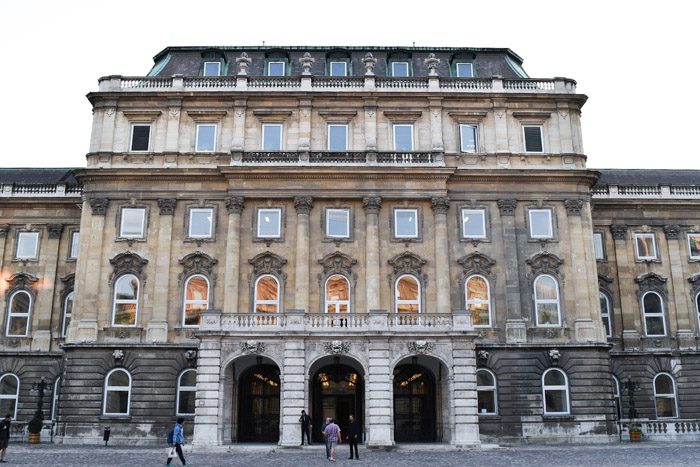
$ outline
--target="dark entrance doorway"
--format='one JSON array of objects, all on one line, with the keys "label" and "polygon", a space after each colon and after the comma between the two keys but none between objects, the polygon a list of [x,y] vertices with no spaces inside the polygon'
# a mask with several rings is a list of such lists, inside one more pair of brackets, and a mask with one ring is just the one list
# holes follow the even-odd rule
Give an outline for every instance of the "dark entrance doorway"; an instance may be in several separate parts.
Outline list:
[{"label": "dark entrance doorway", "polygon": [[396,442],[436,442],[436,417],[435,380],[433,374],[429,369],[417,364],[404,364],[396,367],[394,374],[394,435]]},{"label": "dark entrance doorway", "polygon": [[280,386],[279,371],[276,365],[261,364],[251,367],[242,373],[239,384],[238,437],[238,442],[270,442],[275,443],[279,441],[280,406]]},{"label": "dark entrance doorway", "polygon": [[363,425],[362,417],[364,412],[364,384],[363,379],[359,372],[347,365],[337,363],[320,368],[313,376],[312,385],[312,405],[313,441],[319,443],[323,441],[321,429],[326,417],[334,418],[340,427],[344,439],[347,432],[349,415],[353,415]]}]

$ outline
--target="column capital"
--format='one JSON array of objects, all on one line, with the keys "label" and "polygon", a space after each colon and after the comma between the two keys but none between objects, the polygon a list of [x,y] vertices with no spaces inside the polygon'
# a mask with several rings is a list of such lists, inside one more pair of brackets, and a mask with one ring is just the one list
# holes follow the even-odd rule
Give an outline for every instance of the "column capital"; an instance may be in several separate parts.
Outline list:
[{"label": "column capital", "polygon": [[363,209],[368,213],[377,214],[381,208],[382,202],[382,198],[378,196],[367,196],[363,198]]},{"label": "column capital", "polygon": [[226,208],[230,214],[241,214],[244,207],[245,202],[245,198],[241,196],[229,196],[225,198],[225,204]]},{"label": "column capital", "polygon": [[5,238],[9,230],[9,225],[0,225],[0,238]]},{"label": "column capital", "polygon": [[309,214],[313,206],[313,198],[309,196],[295,196],[294,199],[294,205],[296,210],[298,214]]},{"label": "column capital", "polygon": [[581,212],[583,208],[584,204],[584,199],[566,199],[564,203],[567,213],[567,215],[572,216],[581,216]]},{"label": "column capital", "polygon": [[174,215],[175,208],[176,206],[177,200],[173,198],[163,198],[157,200],[160,215]]},{"label": "column capital", "polygon": [[680,234],[680,226],[676,224],[677,225],[665,225],[663,226],[663,230],[665,234],[667,239],[671,240],[672,239],[678,239]]},{"label": "column capital", "polygon": [[436,214],[445,214],[449,211],[450,202],[449,198],[445,197],[433,197],[431,200],[431,206],[433,210]]},{"label": "column capital", "polygon": [[48,234],[48,238],[51,239],[59,239],[64,228],[63,224],[48,224],[46,227]]},{"label": "column capital", "polygon": [[89,201],[92,211],[93,215],[105,216],[109,203],[109,198],[90,198]]},{"label": "column capital", "polygon": [[515,216],[515,210],[517,206],[517,199],[503,199],[501,200],[497,200],[497,204],[500,210],[502,216]]},{"label": "column capital", "polygon": [[614,240],[626,240],[627,236],[627,225],[623,224],[614,224],[610,226],[611,232]]}]

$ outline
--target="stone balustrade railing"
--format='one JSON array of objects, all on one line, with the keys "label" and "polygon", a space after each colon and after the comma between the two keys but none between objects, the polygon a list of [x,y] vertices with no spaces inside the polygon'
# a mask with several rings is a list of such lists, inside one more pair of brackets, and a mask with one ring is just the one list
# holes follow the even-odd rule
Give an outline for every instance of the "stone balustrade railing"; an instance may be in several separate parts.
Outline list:
[{"label": "stone balustrade railing", "polygon": [[214,77],[186,77],[182,75],[174,75],[170,77],[127,77],[119,75],[102,77],[98,80],[100,92],[152,92],[215,91],[247,92],[264,91],[359,92],[367,91],[390,92],[410,91],[415,92],[468,93],[527,93],[576,94],[576,81],[567,78],[537,79],[526,78],[506,79],[501,77],[479,78],[465,78],[430,76],[426,77],[378,77],[373,75],[338,77],[303,75],[299,76],[283,76],[279,77],[242,75]]},{"label": "stone balustrade railing", "polygon": [[244,165],[251,164],[255,165],[278,164],[304,165],[309,164],[318,165],[329,164],[333,165],[342,164],[385,165],[401,165],[424,164],[440,166],[444,165],[444,158],[442,152],[428,152],[424,151],[404,152],[340,151],[255,151],[253,152],[233,152],[231,161],[231,165]]},{"label": "stone balustrade railing", "polygon": [[[665,441],[680,440],[691,441],[700,440],[700,419],[663,419],[659,420],[637,419],[634,422],[641,427],[643,439],[654,441]],[[623,432],[628,432],[630,421],[629,419],[620,420]]]},{"label": "stone balustrade railing", "polygon": [[594,199],[700,199],[700,185],[611,185],[594,186],[592,190],[592,195]]},{"label": "stone balustrade railing", "polygon": [[82,193],[82,189],[79,185],[69,184],[19,184],[14,183],[10,184],[0,184],[0,198],[21,197],[80,197]]}]

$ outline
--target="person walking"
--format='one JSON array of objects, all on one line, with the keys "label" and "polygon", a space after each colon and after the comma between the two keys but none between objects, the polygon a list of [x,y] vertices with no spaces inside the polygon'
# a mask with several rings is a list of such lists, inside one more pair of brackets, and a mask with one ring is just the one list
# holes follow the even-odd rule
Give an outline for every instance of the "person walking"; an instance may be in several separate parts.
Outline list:
[{"label": "person walking", "polygon": [[[349,459],[355,458],[359,460],[358,445],[361,439],[361,428],[359,422],[354,419],[353,415],[349,415],[349,420],[348,431],[347,436],[350,449],[350,455]],[[354,449],[354,458],[353,456],[353,447]]]},{"label": "person walking", "polygon": [[330,454],[329,461],[335,462],[335,450],[337,445],[341,440],[341,431],[339,427],[335,422],[335,420],[331,420],[330,424],[327,425],[324,431],[330,450]]},{"label": "person walking", "polygon": [[303,409],[301,412],[301,416],[299,420],[301,424],[301,445],[304,446],[304,435],[306,435],[307,445],[311,445],[310,437],[311,421],[311,417]]},{"label": "person walking", "polygon": [[[184,418],[178,418],[176,423],[169,434],[167,441],[170,446],[174,448],[183,466],[187,465],[183,454],[182,447],[184,444],[184,437],[183,428]],[[166,465],[170,465],[173,458],[169,456],[167,460]]]},{"label": "person walking", "polygon": [[4,419],[0,423],[0,462],[4,463],[6,462],[5,457],[10,437],[11,420],[12,418],[10,414],[7,414]]},{"label": "person walking", "polygon": [[326,418],[324,423],[321,428],[321,432],[323,437],[326,451],[326,457],[328,461],[330,458],[330,447],[327,436],[325,432],[326,427],[331,424],[331,420],[329,416],[328,418]]}]

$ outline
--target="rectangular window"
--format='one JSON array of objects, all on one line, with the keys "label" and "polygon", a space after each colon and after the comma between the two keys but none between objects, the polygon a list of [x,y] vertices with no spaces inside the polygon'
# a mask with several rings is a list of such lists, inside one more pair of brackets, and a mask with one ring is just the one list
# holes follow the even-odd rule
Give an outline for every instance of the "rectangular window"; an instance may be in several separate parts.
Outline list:
[{"label": "rectangular window", "polygon": [[220,76],[221,68],[221,62],[205,62],[203,69],[203,76]]},{"label": "rectangular window", "polygon": [[258,209],[257,226],[257,238],[281,238],[281,209],[277,208],[262,208]]},{"label": "rectangular window", "polygon": [[455,68],[457,77],[461,77],[470,78],[474,76],[473,71],[473,63],[456,63]]},{"label": "rectangular window", "polygon": [[145,216],[145,208],[123,208],[121,212],[121,218],[120,237],[125,238],[144,238]]},{"label": "rectangular window", "polygon": [[700,234],[696,233],[689,233],[688,236],[689,251],[689,255],[690,259],[696,260],[700,260]]},{"label": "rectangular window", "polygon": [[188,236],[191,238],[211,238],[213,229],[213,209],[209,208],[190,208],[189,227],[189,231]]},{"label": "rectangular window", "polygon": [[326,209],[326,236],[332,238],[350,238],[350,213],[349,209]]},{"label": "rectangular window", "polygon": [[530,152],[541,153],[544,151],[543,146],[543,132],[542,126],[538,125],[527,125],[523,127],[523,132],[524,144],[525,152]]},{"label": "rectangular window", "polygon": [[347,76],[347,62],[330,62],[329,70],[330,72],[330,76]]},{"label": "rectangular window", "polygon": [[486,238],[485,210],[481,209],[461,209],[462,227],[462,234],[463,238]]},{"label": "rectangular window", "polygon": [[38,255],[38,248],[39,232],[19,232],[18,237],[16,257],[18,259],[35,259]]},{"label": "rectangular window", "polygon": [[603,234],[599,232],[595,232],[593,235],[594,244],[595,258],[597,260],[601,260],[605,259],[604,248],[603,238]]},{"label": "rectangular window", "polygon": [[530,238],[553,238],[552,213],[550,209],[529,209]]},{"label": "rectangular window", "polygon": [[394,209],[394,236],[397,238],[418,238],[418,213],[417,209]]},{"label": "rectangular window", "polygon": [[634,233],[635,241],[636,256],[638,260],[653,260],[657,259],[655,240],[655,235],[652,233]]},{"label": "rectangular window", "polygon": [[340,124],[329,124],[328,127],[328,151],[347,151],[348,147],[348,125]]},{"label": "rectangular window", "polygon": [[462,152],[477,152],[477,125],[460,124],[460,144]]},{"label": "rectangular window", "polygon": [[393,127],[394,151],[413,151],[413,124],[394,124]]},{"label": "rectangular window", "polygon": [[71,239],[69,255],[69,259],[76,259],[78,255],[80,233],[77,231],[71,233]]},{"label": "rectangular window", "polygon": [[270,61],[267,68],[268,76],[286,76],[286,63],[282,61]]},{"label": "rectangular window", "polygon": [[133,124],[131,127],[131,136],[130,151],[148,151],[150,147],[150,138],[151,124]]},{"label": "rectangular window", "polygon": [[391,66],[392,76],[395,77],[409,77],[409,62],[392,62]]},{"label": "rectangular window", "polygon": [[214,152],[216,145],[217,124],[197,124],[196,129],[196,152]]},{"label": "rectangular window", "polygon": [[282,151],[282,124],[262,124],[262,151]]}]

